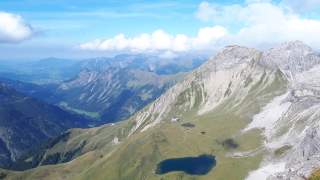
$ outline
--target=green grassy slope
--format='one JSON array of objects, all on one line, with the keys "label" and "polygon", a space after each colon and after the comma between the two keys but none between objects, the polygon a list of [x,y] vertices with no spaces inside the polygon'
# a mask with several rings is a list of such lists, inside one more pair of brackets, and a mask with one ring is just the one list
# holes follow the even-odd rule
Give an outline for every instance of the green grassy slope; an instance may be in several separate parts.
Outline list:
[{"label": "green grassy slope", "polygon": [[[60,142],[47,152],[48,154],[76,148],[81,142],[86,141],[82,151],[82,155],[67,163],[47,166],[43,166],[23,172],[5,172],[8,179],[73,179],[77,180],[82,179],[124,179],[149,179],[235,179],[233,180],[242,179],[247,176],[248,172],[257,168],[262,159],[262,155],[263,151],[258,151],[262,143],[263,138],[258,131],[250,131],[246,133],[240,132],[251,120],[253,115],[259,112],[263,106],[276,96],[284,93],[286,89],[286,83],[280,72],[264,72],[267,73],[274,73],[273,79],[271,76],[262,75],[259,81],[252,84],[247,96],[244,97],[240,103],[234,101],[239,94],[235,93],[213,110],[200,116],[196,113],[200,103],[200,92],[195,92],[195,101],[198,102],[192,109],[184,112],[176,112],[179,108],[171,110],[170,114],[181,114],[180,122],[171,122],[169,116],[159,124],[143,132],[136,133],[126,138],[134,122],[130,120],[111,126],[107,126],[85,130],[73,130],[69,139],[65,142]],[[177,172],[163,175],[158,175],[154,174],[157,163],[166,158],[189,156],[196,156],[204,153],[216,155],[217,163],[215,168],[206,175],[202,176],[192,176]],[[222,143],[229,139],[238,144],[238,148],[231,148]],[[186,89],[186,93],[181,93],[176,102],[184,103],[187,94],[190,89]],[[251,151],[253,152],[243,156],[237,156],[233,153]],[[192,128],[188,128],[181,125],[187,122],[196,125]],[[120,144],[113,143],[114,137],[119,137]],[[192,91],[197,91],[201,88],[192,88]],[[253,83],[249,81],[248,84]]]}]

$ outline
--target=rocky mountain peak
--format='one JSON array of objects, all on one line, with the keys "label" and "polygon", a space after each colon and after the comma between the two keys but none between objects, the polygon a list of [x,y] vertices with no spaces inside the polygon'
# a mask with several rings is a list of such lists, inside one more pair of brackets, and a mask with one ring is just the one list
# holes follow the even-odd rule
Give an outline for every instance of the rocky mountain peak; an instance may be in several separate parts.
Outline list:
[{"label": "rocky mountain peak", "polygon": [[312,49],[301,41],[294,41],[292,42],[286,42],[275,48],[273,48],[263,53],[262,62],[265,65],[272,68],[278,68],[288,77],[292,79],[297,74],[310,69],[316,65],[320,64],[320,57],[316,55]]},{"label": "rocky mountain peak", "polygon": [[276,48],[280,49],[284,49],[290,51],[297,51],[308,52],[312,52],[312,48],[310,47],[306,44],[304,42],[300,41],[296,40],[298,41],[290,41],[282,43],[279,47]]},{"label": "rocky mountain peak", "polygon": [[216,70],[229,69],[239,65],[240,64],[248,63],[253,60],[258,60],[260,57],[262,53],[259,51],[255,49],[242,46],[234,45],[229,45],[231,46],[226,46],[224,49],[217,53],[217,55],[212,58],[206,63],[202,66],[205,68],[210,69],[214,68]]}]

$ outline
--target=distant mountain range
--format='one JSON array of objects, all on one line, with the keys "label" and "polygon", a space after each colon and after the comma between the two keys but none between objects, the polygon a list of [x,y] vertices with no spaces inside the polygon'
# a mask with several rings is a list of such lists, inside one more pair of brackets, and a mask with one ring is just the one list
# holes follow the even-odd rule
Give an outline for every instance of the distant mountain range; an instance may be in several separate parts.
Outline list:
[{"label": "distant mountain range", "polygon": [[2,60],[0,67],[0,77],[9,79],[18,80],[25,82],[30,82],[38,84],[42,84],[57,83],[67,80],[73,77],[79,73],[81,67],[79,61],[66,59],[50,58],[46,58],[48,59],[44,59],[36,61],[12,61],[14,60],[6,61]]},{"label": "distant mountain range", "polygon": [[[127,55],[126,54],[116,56],[112,58],[100,58],[77,61],[50,58],[34,62],[30,62],[24,65],[14,63],[10,64],[12,68],[0,68],[0,74],[7,73],[2,79],[19,91],[52,104],[58,105],[66,110],[86,116],[90,118],[96,119],[98,124],[116,122],[127,118],[161,95],[167,89],[177,82],[182,77],[184,72],[189,71],[197,67],[205,61],[204,57],[190,56],[184,56],[172,59],[159,59],[159,57],[147,55]],[[29,82],[40,84],[41,85],[32,84]]]},{"label": "distant mountain range", "polygon": [[[53,58],[49,58],[38,60],[1,60],[0,69],[0,77],[5,78],[38,84],[57,84],[75,77],[81,71],[85,69],[94,70],[103,70],[100,68],[115,67],[127,67],[133,69],[143,69],[144,71],[153,72],[159,75],[167,75],[190,71],[200,65],[207,59],[206,57],[191,55],[184,55],[174,58],[161,58],[157,56],[141,54],[134,55],[126,54],[122,54],[114,57],[105,57],[89,59],[79,60]],[[98,66],[102,65],[102,67]]]}]

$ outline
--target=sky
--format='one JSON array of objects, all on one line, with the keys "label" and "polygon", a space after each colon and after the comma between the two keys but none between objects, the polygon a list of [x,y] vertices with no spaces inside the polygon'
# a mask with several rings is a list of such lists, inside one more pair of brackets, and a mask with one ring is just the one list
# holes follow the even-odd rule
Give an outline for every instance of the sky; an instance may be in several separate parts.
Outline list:
[{"label": "sky", "polygon": [[258,48],[265,48],[286,41],[301,40],[316,49],[320,49],[320,0],[210,0],[206,1],[186,0],[76,0],[0,0],[0,59],[33,59],[49,57],[80,58],[111,55],[122,53],[148,53],[172,55],[182,53],[210,53],[230,44],[235,44]]}]

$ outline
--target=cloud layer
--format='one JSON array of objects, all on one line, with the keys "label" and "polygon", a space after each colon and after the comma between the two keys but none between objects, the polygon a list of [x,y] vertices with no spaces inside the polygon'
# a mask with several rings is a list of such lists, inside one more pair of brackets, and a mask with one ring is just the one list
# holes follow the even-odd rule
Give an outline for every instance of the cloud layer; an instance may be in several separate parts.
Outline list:
[{"label": "cloud layer", "polygon": [[[292,9],[293,1],[287,2],[284,1],[278,4],[274,4],[266,0],[247,0],[247,4],[243,5],[234,5],[222,6],[215,4],[211,4],[207,2],[202,2],[199,6],[196,16],[203,21],[210,21],[214,23],[224,24],[231,27],[234,25],[241,27],[234,33],[229,35],[225,40],[226,43],[235,43],[243,45],[252,46],[256,47],[262,44],[271,44],[286,41],[301,40],[317,48],[320,48],[320,39],[316,38],[320,33],[320,20],[304,18]],[[314,0],[307,1],[311,4],[315,3]]]},{"label": "cloud layer", "polygon": [[302,12],[314,10],[320,10],[320,1],[318,0],[282,0],[281,4],[288,6],[294,10],[298,12]]},{"label": "cloud layer", "polygon": [[212,27],[206,27],[199,30],[196,37],[189,37],[183,34],[172,35],[162,30],[157,30],[150,34],[145,33],[131,38],[127,37],[123,34],[116,35],[115,37],[108,39],[99,39],[89,42],[79,45],[81,49],[90,50],[115,51],[123,51],[142,52],[146,51],[150,52],[159,51],[169,51],[179,52],[188,51],[192,49],[201,50],[214,45],[214,43],[228,34],[227,30],[223,27],[219,26]]},{"label": "cloud layer", "polygon": [[[301,16],[300,12],[296,11],[293,7],[298,6],[298,1],[290,1],[284,0],[277,4],[274,3],[270,0],[246,0],[244,4],[237,4],[225,5],[210,3],[205,1],[199,4],[198,8],[195,15],[199,20],[212,24],[213,26],[199,29],[198,33],[194,38],[183,34],[171,35],[161,29],[149,34],[144,34],[134,37],[126,37],[123,33],[112,38],[106,39],[99,39],[79,45],[81,49],[89,50],[112,51],[128,51],[139,52],[170,51],[175,52],[211,50],[224,45],[232,44],[236,44],[254,47],[261,47],[266,45],[270,45],[286,41],[301,40],[316,48],[320,48],[320,38],[316,38],[320,35],[320,20],[307,18]],[[318,0],[307,0],[304,4],[306,8],[318,3]]]},{"label": "cloud layer", "polygon": [[23,20],[21,16],[9,13],[3,12],[0,11],[0,43],[14,43],[22,41],[27,39],[31,37],[34,33],[33,28]]}]

